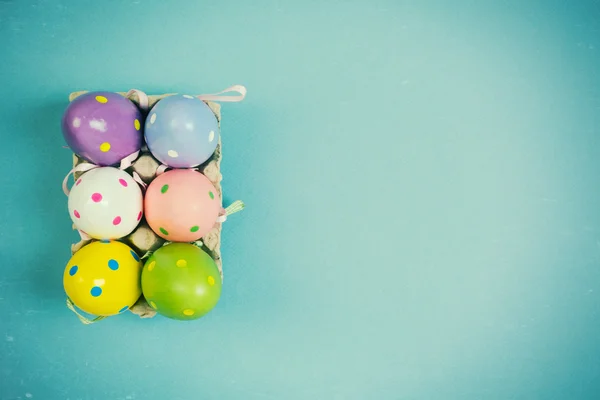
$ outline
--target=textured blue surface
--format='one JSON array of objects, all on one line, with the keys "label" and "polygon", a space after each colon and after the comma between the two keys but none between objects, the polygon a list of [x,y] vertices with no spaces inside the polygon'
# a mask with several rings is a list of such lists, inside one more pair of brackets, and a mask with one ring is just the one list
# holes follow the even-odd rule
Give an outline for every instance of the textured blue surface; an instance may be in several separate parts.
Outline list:
[{"label": "textured blue surface", "polygon": [[[0,181],[0,399],[170,399],[596,399],[600,390],[600,191],[597,178],[600,170],[600,9],[596,1],[256,1],[0,1],[0,130],[4,169]],[[209,316],[190,324],[164,319],[142,320],[128,313],[85,327],[65,307],[61,279],[74,235],[59,183],[71,164],[69,151],[61,148],[60,118],[71,90],[126,90],[133,87],[152,92],[212,93],[235,83],[246,84],[250,94],[242,104],[224,104],[222,128],[226,200],[244,199],[249,208],[228,220],[222,242],[226,274],[221,302]]]}]

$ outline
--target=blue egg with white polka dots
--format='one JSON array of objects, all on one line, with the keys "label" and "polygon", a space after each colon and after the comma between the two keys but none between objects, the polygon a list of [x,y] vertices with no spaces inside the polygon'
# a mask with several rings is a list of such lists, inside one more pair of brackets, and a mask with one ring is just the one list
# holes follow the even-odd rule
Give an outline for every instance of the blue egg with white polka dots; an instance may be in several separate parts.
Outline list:
[{"label": "blue egg with white polka dots", "polygon": [[219,138],[219,128],[217,118],[207,104],[195,97],[188,95],[173,95],[161,99],[150,111],[145,123],[145,137],[148,148],[155,158],[167,166],[175,168],[190,168],[200,165],[209,159],[215,151]]}]

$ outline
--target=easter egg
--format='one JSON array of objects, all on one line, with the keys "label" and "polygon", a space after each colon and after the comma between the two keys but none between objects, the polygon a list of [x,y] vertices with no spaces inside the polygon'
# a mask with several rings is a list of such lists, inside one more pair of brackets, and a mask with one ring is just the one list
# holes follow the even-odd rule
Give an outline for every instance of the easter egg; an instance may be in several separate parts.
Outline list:
[{"label": "easter egg", "polygon": [[141,149],[142,143],[142,135],[141,131],[142,117],[141,113],[135,104],[128,99],[116,93],[110,92],[89,92],[74,99],[67,108],[62,118],[62,129],[65,140],[74,153],[92,163],[103,166],[110,166],[118,163],[124,158]]},{"label": "easter egg", "polygon": [[173,95],[164,98],[157,102],[148,115],[146,120],[144,133],[147,145],[151,153],[162,163],[173,168],[188,168],[197,166],[208,160],[215,151],[219,138],[219,126],[215,115],[206,103],[192,96],[186,95]]},{"label": "easter egg", "polygon": [[219,271],[213,259],[205,252],[195,245],[184,243],[172,243],[158,249],[149,257],[144,266],[141,279],[143,292],[148,304],[160,314],[169,318],[180,320],[190,320],[200,318],[214,308],[220,297],[222,281]]},{"label": "easter egg", "polygon": [[128,173],[113,167],[99,167],[84,173],[76,182],[70,192],[68,199],[68,208],[70,216],[76,228],[84,232],[92,238],[101,239],[116,239],[127,235],[135,229],[142,217],[143,211],[143,199],[141,189]]},{"label": "easter egg", "polygon": [[198,240],[211,230],[217,220],[221,206],[220,196],[208,178],[199,172],[192,170],[170,170],[160,175],[152,181],[147,189],[144,201],[144,208],[147,222],[155,233],[165,239],[174,242],[192,242]]},{"label": "easter egg", "polygon": [[131,248],[124,244],[116,241],[101,241],[88,244],[75,253],[68,262],[64,271],[63,280],[64,289],[67,295],[75,305],[85,312],[99,316],[108,316],[117,314],[125,311],[137,301],[141,294],[141,288],[140,284],[142,265],[140,258]]}]

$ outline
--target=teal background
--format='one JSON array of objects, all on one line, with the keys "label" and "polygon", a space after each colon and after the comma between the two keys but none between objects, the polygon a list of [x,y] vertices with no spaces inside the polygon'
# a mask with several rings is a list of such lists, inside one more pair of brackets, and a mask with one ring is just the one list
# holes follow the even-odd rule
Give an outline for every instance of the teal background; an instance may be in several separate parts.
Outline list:
[{"label": "teal background", "polygon": [[[134,400],[248,399],[597,399],[600,393],[600,203],[597,177],[600,165],[600,7],[597,1],[241,1],[7,1],[0,1],[0,129],[3,168],[0,183],[0,399]],[[61,277],[74,239],[60,183],[72,162],[59,130],[69,91],[142,89],[150,93],[174,92],[211,93],[238,82],[247,86],[249,93],[244,103],[223,105],[224,185],[227,202],[243,198],[248,209],[228,220],[223,237],[225,280],[220,304],[208,317],[189,324],[158,317],[144,321],[128,313],[85,327],[65,308]]]}]

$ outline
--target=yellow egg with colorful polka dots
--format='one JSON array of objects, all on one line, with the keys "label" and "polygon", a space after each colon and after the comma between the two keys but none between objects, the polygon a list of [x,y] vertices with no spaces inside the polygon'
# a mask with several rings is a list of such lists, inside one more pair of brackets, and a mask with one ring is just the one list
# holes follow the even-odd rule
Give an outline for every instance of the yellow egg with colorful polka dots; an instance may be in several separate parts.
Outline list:
[{"label": "yellow egg with colorful polka dots", "polygon": [[63,277],[64,288],[67,295],[76,306],[87,313],[99,316],[111,316],[125,311],[137,301],[141,294],[141,288],[140,281],[141,277],[142,263],[138,255],[129,247],[121,242],[113,241],[98,241],[85,246],[75,253],[67,264]]}]

